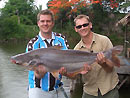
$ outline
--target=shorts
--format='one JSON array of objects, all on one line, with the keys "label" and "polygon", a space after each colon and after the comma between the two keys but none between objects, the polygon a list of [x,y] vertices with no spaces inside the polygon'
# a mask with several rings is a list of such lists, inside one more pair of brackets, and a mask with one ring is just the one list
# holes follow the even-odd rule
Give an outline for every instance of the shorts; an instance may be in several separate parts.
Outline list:
[{"label": "shorts", "polygon": [[29,88],[29,98],[69,98],[65,91],[64,91],[63,87],[60,87],[56,90],[48,91],[44,91],[40,88]]}]

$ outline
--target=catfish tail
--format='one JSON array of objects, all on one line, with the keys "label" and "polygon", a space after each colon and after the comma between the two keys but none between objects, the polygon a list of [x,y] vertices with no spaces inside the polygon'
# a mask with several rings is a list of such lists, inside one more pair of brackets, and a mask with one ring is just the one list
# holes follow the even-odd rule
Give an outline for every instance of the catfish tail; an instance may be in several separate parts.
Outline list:
[{"label": "catfish tail", "polygon": [[123,50],[123,46],[119,45],[117,47],[116,45],[113,49],[112,47],[112,60],[115,65],[115,66],[120,67],[120,60],[117,55],[119,55]]}]

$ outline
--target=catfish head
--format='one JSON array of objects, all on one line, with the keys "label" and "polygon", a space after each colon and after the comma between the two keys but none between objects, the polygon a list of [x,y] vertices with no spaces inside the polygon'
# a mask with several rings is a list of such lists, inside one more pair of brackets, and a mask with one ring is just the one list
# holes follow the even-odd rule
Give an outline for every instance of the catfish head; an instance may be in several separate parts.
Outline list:
[{"label": "catfish head", "polygon": [[28,53],[21,53],[23,54],[19,54],[11,57],[11,61],[12,63],[24,66],[29,66],[30,64],[34,65],[36,62],[35,58],[38,58],[36,57],[30,56],[30,54]]}]

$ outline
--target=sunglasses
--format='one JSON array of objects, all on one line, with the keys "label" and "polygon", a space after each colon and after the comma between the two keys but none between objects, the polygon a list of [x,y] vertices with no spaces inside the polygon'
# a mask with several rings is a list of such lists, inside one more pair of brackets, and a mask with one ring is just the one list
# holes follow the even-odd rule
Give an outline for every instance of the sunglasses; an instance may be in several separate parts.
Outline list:
[{"label": "sunglasses", "polygon": [[78,29],[82,28],[83,27],[81,26],[86,27],[90,24],[88,23],[84,23],[86,24],[76,26],[77,30]]}]

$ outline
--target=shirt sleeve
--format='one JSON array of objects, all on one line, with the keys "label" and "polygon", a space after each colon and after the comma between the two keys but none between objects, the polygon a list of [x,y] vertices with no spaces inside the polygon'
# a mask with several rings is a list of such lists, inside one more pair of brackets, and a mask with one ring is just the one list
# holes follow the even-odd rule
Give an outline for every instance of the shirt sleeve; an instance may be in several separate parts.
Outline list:
[{"label": "shirt sleeve", "polygon": [[62,50],[66,50],[70,47],[69,46],[67,39],[66,40],[65,36],[61,36],[60,41],[62,44],[62,48],[63,46]]},{"label": "shirt sleeve", "polygon": [[113,45],[109,38],[108,37],[104,37],[106,38],[102,41],[104,42],[103,45],[104,49],[102,50],[104,51],[108,50],[113,47]]}]

